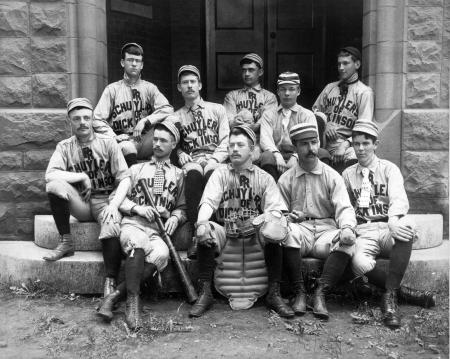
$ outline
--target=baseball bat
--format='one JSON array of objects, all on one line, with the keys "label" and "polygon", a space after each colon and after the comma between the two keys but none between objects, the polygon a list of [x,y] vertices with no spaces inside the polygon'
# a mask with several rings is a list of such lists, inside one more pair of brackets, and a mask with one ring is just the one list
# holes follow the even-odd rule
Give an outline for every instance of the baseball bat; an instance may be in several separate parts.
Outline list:
[{"label": "baseball bat", "polygon": [[[160,216],[155,216],[155,220],[160,231],[161,236],[168,247],[171,258],[175,266],[177,272],[180,278],[181,282],[189,303],[193,303],[198,299],[198,295],[186,270],[177,251],[174,246],[170,237],[165,230],[164,224],[162,222]],[[151,194],[144,179],[140,179],[138,182],[142,189],[145,197],[149,204],[156,210],[156,207]]]}]

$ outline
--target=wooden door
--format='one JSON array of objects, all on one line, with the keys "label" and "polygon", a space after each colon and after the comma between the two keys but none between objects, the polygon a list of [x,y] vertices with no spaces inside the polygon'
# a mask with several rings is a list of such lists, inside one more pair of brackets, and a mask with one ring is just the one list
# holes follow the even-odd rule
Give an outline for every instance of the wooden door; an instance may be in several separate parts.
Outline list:
[{"label": "wooden door", "polygon": [[323,0],[206,0],[206,52],[207,98],[211,101],[222,103],[226,92],[242,87],[239,65],[239,61],[244,54],[251,52],[255,52],[262,56],[265,62],[265,73],[263,81],[264,87],[276,93],[276,80],[279,73],[285,71],[299,72],[302,83],[302,93],[300,99],[300,103],[309,109],[324,85],[323,75],[324,51],[325,45],[324,41]]}]

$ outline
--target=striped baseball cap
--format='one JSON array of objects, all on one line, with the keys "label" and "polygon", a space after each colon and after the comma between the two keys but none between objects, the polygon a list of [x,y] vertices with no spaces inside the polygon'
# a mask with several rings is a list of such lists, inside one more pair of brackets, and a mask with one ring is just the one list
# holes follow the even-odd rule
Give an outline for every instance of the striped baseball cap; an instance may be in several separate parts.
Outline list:
[{"label": "striped baseball cap", "polygon": [[67,103],[67,112],[68,114],[74,109],[78,107],[85,108],[89,108],[87,109],[93,110],[93,107],[89,99],[85,98],[74,98]]},{"label": "striped baseball cap", "polygon": [[288,84],[300,85],[300,79],[298,74],[293,72],[284,72],[280,74],[277,81],[277,85]]},{"label": "striped baseball cap", "polygon": [[163,127],[169,131],[174,137],[175,138],[175,142],[178,143],[180,139],[180,133],[176,126],[173,122],[166,120],[162,122],[157,124],[155,127],[156,130],[158,127],[159,126]]},{"label": "striped baseball cap", "polygon": [[244,55],[240,62],[241,67],[242,65],[245,61],[249,61],[254,62],[259,65],[260,68],[263,68],[263,60],[258,54],[254,53],[251,53]]},{"label": "striped baseball cap", "polygon": [[247,125],[245,124],[241,124],[243,125],[237,125],[232,128],[232,130],[236,128],[238,128],[240,129],[247,134],[249,138],[253,141],[253,144],[256,144],[256,135],[254,131]]},{"label": "striped baseball cap", "polygon": [[365,119],[361,119],[357,120],[354,126],[352,131],[355,132],[361,132],[378,138],[379,134],[379,129],[377,125],[372,121]]},{"label": "striped baseball cap", "polygon": [[190,72],[197,76],[199,81],[201,80],[200,73],[197,67],[193,65],[184,65],[180,67],[178,71],[178,80],[179,80],[182,73],[186,72]]},{"label": "striped baseball cap", "polygon": [[292,141],[297,140],[299,140],[309,138],[314,138],[319,136],[318,130],[316,125],[311,123],[299,123],[291,128],[289,134]]}]

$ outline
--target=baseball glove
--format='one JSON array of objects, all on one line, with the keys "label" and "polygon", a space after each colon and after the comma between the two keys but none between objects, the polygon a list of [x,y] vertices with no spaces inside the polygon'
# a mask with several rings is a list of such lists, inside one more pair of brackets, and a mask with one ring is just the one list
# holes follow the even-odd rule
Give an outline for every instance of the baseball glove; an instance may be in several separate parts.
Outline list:
[{"label": "baseball glove", "polygon": [[276,243],[280,243],[284,241],[288,233],[287,218],[277,211],[268,211],[257,217],[253,220],[253,224],[256,228],[260,230],[261,235],[269,242]]}]

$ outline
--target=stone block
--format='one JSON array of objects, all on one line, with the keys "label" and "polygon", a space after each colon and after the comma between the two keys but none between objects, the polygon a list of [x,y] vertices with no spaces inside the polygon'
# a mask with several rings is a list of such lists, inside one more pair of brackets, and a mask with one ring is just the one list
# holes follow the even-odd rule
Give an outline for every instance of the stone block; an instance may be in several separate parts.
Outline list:
[{"label": "stone block", "polygon": [[425,213],[432,214],[439,214],[443,216],[443,238],[448,240],[449,236],[449,202],[448,198],[444,198],[426,197],[427,198],[419,197],[415,197],[412,193],[408,196],[410,207],[409,214],[421,214]]},{"label": "stone block", "polygon": [[47,215],[51,213],[51,212],[48,200],[43,200],[38,202],[34,201],[20,202],[16,203],[16,210],[19,216],[21,217],[34,218],[35,215],[41,215],[45,214]]},{"label": "stone block", "polygon": [[[75,250],[80,251],[101,251],[101,243],[98,238],[100,231],[99,225],[95,222],[79,222],[74,217],[70,217],[70,225],[71,231],[75,244]],[[34,236],[35,244],[43,248],[52,249],[56,247],[59,242],[59,234],[52,215],[36,215],[34,218]]]},{"label": "stone block", "polygon": [[407,60],[407,68],[408,72],[439,72],[441,69],[441,55],[442,49],[440,44],[436,42],[428,41],[408,41]]},{"label": "stone block", "polygon": [[25,75],[29,73],[31,68],[30,59],[30,42],[29,38],[0,38],[0,47],[2,50],[0,53],[0,75]]},{"label": "stone block", "polygon": [[400,165],[401,143],[399,140],[401,137],[401,112],[398,110],[376,110],[375,115],[376,121],[381,129],[380,136],[380,142],[377,148],[377,154],[382,158]]},{"label": "stone block", "polygon": [[16,215],[14,203],[7,203],[2,201],[0,204],[0,234],[10,234],[15,233],[17,228]]},{"label": "stone block", "polygon": [[406,106],[410,108],[435,108],[439,107],[440,99],[440,75],[436,73],[425,74],[407,74]]},{"label": "stone block", "polygon": [[53,108],[65,108],[68,100],[69,80],[68,75],[62,74],[40,74],[32,76],[33,105],[36,107]]},{"label": "stone block", "polygon": [[46,201],[44,172],[39,172],[0,172],[0,198],[4,201],[20,201],[24,202],[29,200],[32,201],[37,201],[39,200]]},{"label": "stone block", "polygon": [[45,170],[47,167],[50,158],[54,151],[55,150],[32,150],[24,153],[24,169],[29,170]]},{"label": "stone block", "polygon": [[442,6],[443,2],[443,0],[409,0],[408,4],[411,6]]},{"label": "stone block", "polygon": [[[380,42],[377,46],[377,60],[376,69],[377,73],[393,73],[397,74],[402,72],[403,64],[403,47],[400,42],[390,42],[385,42],[387,43]],[[369,59],[369,61],[374,61],[373,59]]]},{"label": "stone block", "polygon": [[445,59],[445,57],[442,62],[441,78],[440,99],[440,107],[443,108],[449,108],[449,91],[450,69],[450,60],[449,58]]},{"label": "stone block", "polygon": [[2,136],[0,136],[0,149],[8,149],[12,147],[16,149],[23,148],[36,148],[37,145],[40,148],[48,148],[55,149],[56,143],[68,137],[69,129],[65,110],[57,111],[47,111],[43,112],[35,111],[9,111],[0,111],[0,127],[2,130]]},{"label": "stone block", "polygon": [[402,138],[403,149],[410,150],[441,150],[448,149],[449,141],[449,116],[448,111],[441,111],[435,110],[431,111],[421,110],[416,111],[412,110],[404,110],[402,125],[403,125]]},{"label": "stone block", "polygon": [[32,69],[33,73],[58,72],[67,72],[66,40],[65,38],[45,37],[33,38],[31,44],[31,49]]},{"label": "stone block", "polygon": [[402,172],[405,179],[405,188],[408,193],[418,197],[448,197],[448,151],[433,151],[429,152],[411,151],[404,151],[402,164],[403,168]]},{"label": "stone block", "polygon": [[17,170],[21,169],[22,168],[23,160],[23,153],[19,151],[3,151],[5,152],[0,152],[0,171]]},{"label": "stone block", "polygon": [[442,32],[442,7],[408,7],[408,40],[440,40]]},{"label": "stone block", "polygon": [[31,104],[32,99],[31,86],[31,77],[2,77],[2,80],[0,82],[0,107],[20,107],[18,108],[29,107]]},{"label": "stone block", "polygon": [[408,216],[416,226],[417,232],[417,238],[413,245],[413,249],[423,249],[436,247],[442,244],[443,238],[443,219],[442,215],[438,214],[409,214]]},{"label": "stone block", "polygon": [[396,109],[401,108],[402,96],[401,98],[402,88],[402,74],[390,73],[381,73],[377,75],[376,86],[374,90],[377,95],[375,98],[376,104],[376,109]]},{"label": "stone block", "polygon": [[18,235],[25,236],[25,238],[33,239],[34,226],[34,222],[33,218],[17,218],[17,229],[16,231]]},{"label": "stone block", "polygon": [[0,36],[4,37],[11,36],[26,36],[28,33],[28,25],[29,21],[28,8],[28,4],[24,2],[20,1],[10,1],[0,4]]},{"label": "stone block", "polygon": [[33,35],[43,35],[64,36],[66,33],[66,6],[65,2],[57,2],[51,3],[30,4],[30,28]]}]

